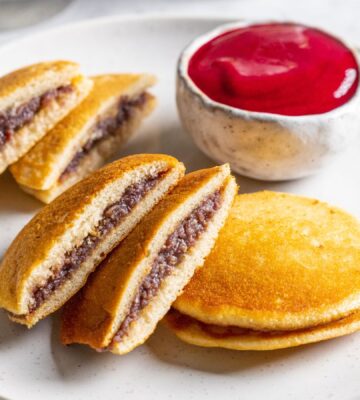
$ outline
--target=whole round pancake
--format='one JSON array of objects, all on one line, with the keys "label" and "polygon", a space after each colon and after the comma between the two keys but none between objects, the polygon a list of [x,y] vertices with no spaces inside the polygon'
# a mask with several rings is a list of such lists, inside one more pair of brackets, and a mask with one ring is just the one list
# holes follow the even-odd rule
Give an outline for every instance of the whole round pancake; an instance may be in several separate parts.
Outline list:
[{"label": "whole round pancake", "polygon": [[356,312],[346,317],[329,323],[316,326],[295,331],[274,331],[264,332],[234,327],[223,327],[204,324],[190,317],[183,315],[177,311],[173,310],[167,314],[165,319],[166,325],[182,340],[188,343],[204,347],[219,347],[236,350],[272,350],[298,346],[330,339],[352,333],[360,329],[360,312]]},{"label": "whole round pancake", "polygon": [[230,325],[258,330],[294,330],[326,323],[348,315],[360,307],[360,225],[358,220],[341,210],[316,200],[282,193],[268,192],[257,193],[237,196],[227,222],[222,230],[215,246],[202,269],[198,270],[180,297],[174,302],[174,307],[182,313],[209,324],[222,325]]}]

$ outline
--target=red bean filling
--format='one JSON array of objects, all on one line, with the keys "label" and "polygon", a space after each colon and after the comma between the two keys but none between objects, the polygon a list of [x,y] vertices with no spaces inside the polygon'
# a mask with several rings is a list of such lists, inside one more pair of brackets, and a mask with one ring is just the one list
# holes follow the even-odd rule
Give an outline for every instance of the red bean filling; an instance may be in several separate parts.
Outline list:
[{"label": "red bean filling", "polygon": [[92,149],[105,139],[111,136],[115,136],[120,126],[131,118],[135,109],[143,106],[146,101],[146,93],[143,93],[134,99],[130,99],[126,97],[122,97],[119,103],[117,112],[115,116],[104,118],[97,123],[93,129],[93,133],[90,138],[80,150],[75,155],[61,175],[59,181],[65,180],[69,174],[75,171],[83,158],[89,154]]},{"label": "red bean filling", "polygon": [[33,301],[29,309],[30,313],[37,309],[56,289],[78,269],[105,236],[117,226],[118,226],[123,218],[128,215],[139,202],[153,188],[166,172],[160,172],[128,187],[118,201],[108,206],[104,211],[98,225],[93,233],[87,235],[80,245],[65,253],[63,264],[47,281],[44,285],[36,287],[33,292]]},{"label": "red bean filling", "polygon": [[192,247],[206,229],[207,225],[221,205],[222,201],[221,192],[218,190],[209,196],[184,220],[168,238],[154,261],[150,272],[144,279],[139,288],[131,305],[128,313],[114,337],[112,342],[120,342],[127,333],[131,323],[138,318],[141,310],[147,306],[153,297],[155,297],[164,278],[168,276],[180,262],[185,253]]},{"label": "red bean filling", "polygon": [[49,105],[52,100],[64,94],[72,92],[74,89],[72,85],[68,85],[64,86],[61,86],[55,89],[50,90],[39,96],[32,99],[28,102],[16,107],[9,109],[4,112],[0,112],[0,148],[6,144],[18,130],[31,121],[39,110]]}]

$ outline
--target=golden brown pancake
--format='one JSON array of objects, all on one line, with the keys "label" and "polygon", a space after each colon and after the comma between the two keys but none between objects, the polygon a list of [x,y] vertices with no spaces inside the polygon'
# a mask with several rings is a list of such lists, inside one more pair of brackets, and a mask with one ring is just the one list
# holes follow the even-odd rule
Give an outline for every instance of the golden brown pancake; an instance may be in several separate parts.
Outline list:
[{"label": "golden brown pancake", "polygon": [[7,310],[12,320],[31,327],[40,320],[58,309],[74,295],[85,284],[88,277],[108,254],[127,236],[140,221],[178,182],[182,178],[185,169],[182,163],[170,156],[153,154],[137,154],[120,159],[95,172],[69,189],[51,203],[40,210],[19,233],[6,252],[0,265],[0,307]]},{"label": "golden brown pancake", "polygon": [[[232,326],[259,331],[297,331],[288,343],[282,336],[281,342],[296,345],[295,337],[300,334],[299,330],[310,328],[338,320],[358,311],[360,303],[360,224],[355,218],[341,210],[316,200],[282,193],[262,192],[237,196],[230,214],[213,250],[207,259],[204,268],[199,269],[173,306],[176,310],[203,323],[225,327]],[[345,329],[331,329],[334,336],[349,332]],[[182,337],[189,336],[189,332],[195,332],[191,323],[192,329],[182,330]],[[259,349],[273,347],[265,336],[266,346],[259,344]],[[314,341],[302,334],[303,342]],[[241,343],[236,346],[232,344],[225,347],[242,348]],[[356,324],[351,323],[351,328],[345,323],[351,332]],[[273,342],[274,349],[280,346]],[[327,335],[331,327],[326,327]],[[322,326],[321,334],[325,333]]]}]

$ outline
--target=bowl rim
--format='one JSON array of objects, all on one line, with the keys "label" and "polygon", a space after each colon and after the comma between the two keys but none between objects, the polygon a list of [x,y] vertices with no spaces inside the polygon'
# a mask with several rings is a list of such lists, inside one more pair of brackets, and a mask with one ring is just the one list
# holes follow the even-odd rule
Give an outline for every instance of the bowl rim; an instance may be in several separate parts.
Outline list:
[{"label": "bowl rim", "polygon": [[355,58],[357,63],[359,78],[360,78],[360,52],[356,46],[351,45],[344,39],[321,28],[289,20],[240,20],[223,24],[193,39],[182,51],[179,57],[177,65],[177,74],[180,79],[186,86],[207,108],[224,111],[234,117],[248,118],[271,122],[294,122],[300,120],[303,122],[324,122],[329,119],[334,119],[346,114],[353,112],[360,112],[360,79],[354,95],[344,104],[329,111],[323,113],[300,115],[295,116],[282,114],[248,110],[235,107],[221,103],[212,99],[199,88],[188,74],[188,65],[191,58],[200,47],[212,39],[222,34],[238,28],[254,25],[273,23],[286,23],[299,25],[320,30],[331,35],[342,43],[351,51]]}]

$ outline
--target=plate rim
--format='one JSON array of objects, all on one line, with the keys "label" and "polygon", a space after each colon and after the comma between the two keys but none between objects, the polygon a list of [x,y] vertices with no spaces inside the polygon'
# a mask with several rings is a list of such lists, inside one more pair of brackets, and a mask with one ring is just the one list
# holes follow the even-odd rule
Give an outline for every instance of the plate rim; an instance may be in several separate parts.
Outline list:
[{"label": "plate rim", "polygon": [[[221,23],[225,23],[235,21],[245,20],[244,18],[234,18],[227,16],[211,16],[191,14],[187,12],[180,13],[168,12],[145,12],[143,13],[128,13],[90,18],[85,18],[78,20],[66,22],[57,26],[44,28],[38,27],[38,30],[31,32],[22,32],[20,35],[10,39],[9,42],[0,45],[0,55],[5,52],[18,45],[22,45],[28,42],[43,36],[43,35],[60,34],[65,31],[75,29],[79,29],[124,22],[137,22],[142,20],[147,21],[155,20],[166,21],[189,21],[193,22],[197,20],[204,22],[205,21],[212,21]],[[248,21],[251,19],[245,19]]]}]

